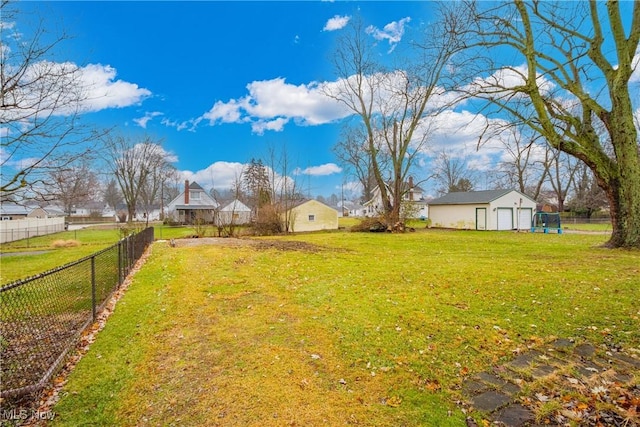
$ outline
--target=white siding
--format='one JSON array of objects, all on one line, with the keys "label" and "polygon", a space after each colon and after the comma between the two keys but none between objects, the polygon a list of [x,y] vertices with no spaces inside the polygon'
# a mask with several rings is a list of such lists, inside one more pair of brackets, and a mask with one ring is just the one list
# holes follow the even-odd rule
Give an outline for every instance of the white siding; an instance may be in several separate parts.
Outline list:
[{"label": "white siding", "polygon": [[[431,225],[434,227],[453,228],[462,229],[476,229],[476,208],[486,207],[486,205],[433,205],[429,207],[429,217],[431,220]],[[487,224],[489,224],[489,219],[487,219]]]},{"label": "white siding", "polygon": [[[534,201],[516,191],[512,191],[490,202],[473,204],[429,205],[429,217],[433,227],[455,228],[460,229],[483,230],[486,223],[486,230],[511,230],[517,227],[523,230],[530,229],[531,217],[535,211],[536,205]],[[481,209],[485,209],[486,217],[481,213]],[[481,218],[487,219],[483,224]]]}]

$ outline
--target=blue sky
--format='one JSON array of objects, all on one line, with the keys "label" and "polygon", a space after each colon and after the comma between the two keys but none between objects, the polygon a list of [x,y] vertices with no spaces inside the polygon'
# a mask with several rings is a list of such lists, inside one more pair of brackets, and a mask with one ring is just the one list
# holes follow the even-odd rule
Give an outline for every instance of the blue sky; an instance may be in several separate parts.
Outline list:
[{"label": "blue sky", "polygon": [[[331,61],[337,39],[350,19],[357,15],[362,19],[381,59],[391,61],[409,42],[411,34],[430,22],[435,4],[427,1],[338,1],[334,2],[290,1],[285,2],[211,1],[181,2],[158,1],[28,2],[19,5],[24,11],[42,17],[54,35],[62,28],[73,38],[58,47],[53,59],[77,64],[95,89],[83,120],[101,127],[116,127],[117,132],[134,137],[148,135],[163,142],[163,146],[176,159],[174,166],[188,179],[197,181],[206,188],[227,189],[249,159],[265,157],[270,146],[280,151],[285,147],[290,165],[289,169],[300,187],[312,195],[340,194],[341,185],[351,188],[353,179],[343,173],[332,150],[339,137],[344,111],[317,91],[319,83],[336,81],[336,77]],[[464,156],[470,167],[486,171],[501,154],[500,147],[488,144],[480,151],[475,150],[482,124],[472,121],[475,115],[461,107],[445,114],[430,146],[433,154],[444,148]],[[416,174],[418,181],[431,171],[417,167]],[[480,179],[476,189],[482,189],[485,184]]]},{"label": "blue sky", "polygon": [[[120,2],[78,2],[24,2],[21,7],[44,17],[46,26],[53,30],[62,28],[74,38],[61,45],[55,55],[56,61],[70,61],[91,70],[104,87],[111,101],[96,101],[95,111],[82,118],[103,127],[116,126],[118,132],[134,136],[147,134],[163,141],[163,146],[178,158],[174,165],[189,178],[209,188],[211,179],[216,187],[228,187],[240,164],[246,163],[253,157],[263,157],[270,146],[280,150],[285,146],[292,169],[299,168],[295,178],[300,186],[314,194],[339,194],[341,184],[347,180],[331,150],[339,136],[341,115],[332,113],[330,103],[313,93],[314,82],[335,80],[331,58],[336,38],[347,21],[357,13],[377,31],[382,55],[401,42],[406,28],[429,18],[430,4],[423,2],[204,2]],[[252,111],[240,110],[240,117],[234,117],[233,105],[249,101]]]}]

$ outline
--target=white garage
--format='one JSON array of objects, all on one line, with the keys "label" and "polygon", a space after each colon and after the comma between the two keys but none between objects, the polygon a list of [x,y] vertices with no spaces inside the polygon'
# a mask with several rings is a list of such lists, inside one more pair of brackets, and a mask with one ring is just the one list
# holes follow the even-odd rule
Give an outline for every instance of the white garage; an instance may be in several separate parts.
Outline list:
[{"label": "white garage", "polygon": [[488,190],[484,191],[462,192],[453,192],[429,202],[429,217],[433,227],[479,230],[527,230],[531,228],[533,216],[536,208],[536,202],[529,197],[515,190]]}]

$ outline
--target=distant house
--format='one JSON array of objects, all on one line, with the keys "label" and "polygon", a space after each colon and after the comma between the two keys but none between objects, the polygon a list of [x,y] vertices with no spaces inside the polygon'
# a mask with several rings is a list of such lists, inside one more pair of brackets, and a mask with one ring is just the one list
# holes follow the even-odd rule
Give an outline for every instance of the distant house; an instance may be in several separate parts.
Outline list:
[{"label": "distant house", "polygon": [[364,207],[360,204],[356,202],[352,201],[344,200],[341,204],[343,212],[343,216],[346,217],[350,216],[351,217],[361,217],[365,216],[366,211]]},{"label": "distant house", "polygon": [[215,221],[216,211],[219,206],[217,202],[209,195],[206,192],[200,185],[195,182],[191,183],[187,180],[185,180],[184,190],[174,199],[169,203],[167,207],[170,217],[179,222],[188,224],[192,224],[199,220],[209,223]]},{"label": "distant house", "polygon": [[[409,177],[408,181],[403,184],[402,209],[410,209],[407,213],[407,218],[419,218],[424,219],[428,217],[428,205],[424,195],[424,191],[421,187],[414,185],[413,177]],[[384,208],[380,189],[377,185],[373,190],[373,197],[368,201],[363,204],[364,212],[364,216],[370,217],[381,216],[384,212]],[[390,191],[390,184],[386,182],[387,191]]]},{"label": "distant house", "polygon": [[13,220],[18,219],[27,218],[31,210],[27,207],[11,203],[0,203],[0,220]]},{"label": "distant house", "polygon": [[218,217],[216,221],[218,225],[241,225],[248,224],[251,220],[251,209],[240,201],[236,199],[226,205],[218,211]]},{"label": "distant house", "polygon": [[536,207],[536,202],[529,197],[515,190],[487,190],[485,191],[461,192],[453,192],[429,202],[429,216],[432,226],[437,227],[480,230],[527,230],[531,228],[532,220]]},{"label": "distant house", "polygon": [[46,217],[51,218],[58,217],[62,217],[66,216],[65,212],[61,209],[55,206],[47,206],[42,209],[46,212]]},{"label": "distant house", "polygon": [[285,215],[289,219],[289,231],[296,232],[301,232],[325,230],[334,230],[338,229],[338,211],[330,206],[316,200],[304,200],[289,208]]},{"label": "distant house", "polygon": [[51,207],[44,208],[37,206],[23,206],[11,203],[0,204],[0,220],[11,220],[29,218],[39,218],[41,219],[65,216],[64,212]]}]

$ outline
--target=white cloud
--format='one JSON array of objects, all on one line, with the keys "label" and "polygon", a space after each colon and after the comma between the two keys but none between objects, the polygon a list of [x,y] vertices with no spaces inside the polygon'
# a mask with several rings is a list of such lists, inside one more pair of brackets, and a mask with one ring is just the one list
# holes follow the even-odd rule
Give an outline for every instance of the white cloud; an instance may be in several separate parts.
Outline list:
[{"label": "white cloud", "polygon": [[344,16],[336,15],[328,20],[323,28],[323,31],[333,31],[338,30],[343,28],[347,25],[351,18],[350,16]]},{"label": "white cloud", "polygon": [[324,176],[341,173],[343,169],[334,163],[328,163],[323,165],[308,167],[303,170],[298,168],[294,171],[294,175]]},{"label": "white cloud", "polygon": [[230,100],[227,104],[220,101],[217,101],[211,109],[206,113],[202,117],[212,122],[232,123],[240,121],[241,115],[241,105],[235,100]]},{"label": "white cloud", "polygon": [[243,163],[218,161],[201,170],[194,172],[187,170],[181,172],[183,179],[187,179],[191,182],[196,182],[206,189],[214,188],[222,190],[232,188],[237,181],[240,180],[241,175],[246,166]]},{"label": "white cloud", "polygon": [[141,88],[136,84],[127,82],[120,80],[115,80],[117,73],[116,69],[110,66],[104,66],[100,64],[90,64],[85,67],[78,68],[81,84],[87,94],[86,99],[82,102],[83,110],[93,112],[111,108],[120,108],[138,104],[151,95],[149,89]]},{"label": "white cloud", "polygon": [[139,152],[156,155],[157,154],[163,157],[166,161],[170,163],[174,163],[178,162],[178,156],[174,153],[166,150],[160,144],[152,143],[151,148],[147,147],[144,147],[142,143],[136,143],[129,151],[135,152]]},{"label": "white cloud", "polygon": [[253,132],[260,134],[267,130],[280,131],[291,119],[300,125],[316,125],[329,123],[350,114],[336,101],[329,98],[323,93],[321,84],[314,82],[308,84],[294,85],[286,82],[283,77],[269,80],[251,82],[247,86],[248,94],[242,98],[232,99],[227,102],[217,101],[210,110],[201,116],[212,125],[220,123],[251,123]]},{"label": "white cloud", "polygon": [[144,116],[140,118],[134,119],[133,120],[137,125],[145,129],[146,129],[147,123],[154,118],[158,116],[162,116],[164,114],[160,112],[146,112]]},{"label": "white cloud", "polygon": [[[233,188],[242,178],[242,174],[246,169],[248,165],[243,163],[233,162],[218,161],[203,169],[195,172],[187,170],[181,172],[182,178],[199,184],[207,190],[214,188],[218,190],[227,190]],[[273,171],[266,165],[268,176],[274,179],[276,189],[279,192],[283,185],[294,186],[294,181],[291,177],[283,176],[278,173]]]},{"label": "white cloud", "polygon": [[366,32],[371,35],[377,40],[387,40],[390,46],[388,53],[390,53],[394,50],[396,45],[400,42],[404,34],[404,28],[405,24],[411,21],[411,17],[406,17],[400,20],[388,23],[382,30],[372,25],[366,28]]},{"label": "white cloud", "polygon": [[261,135],[268,130],[278,132],[283,131],[285,124],[289,122],[289,119],[280,117],[272,120],[260,120],[253,122],[251,126],[254,133]]},{"label": "white cloud", "polygon": [[9,108],[3,111],[7,118],[16,121],[28,121],[36,112],[40,115],[49,114],[56,116],[67,116],[79,113],[94,112],[110,108],[120,108],[138,104],[152,93],[148,89],[139,88],[136,84],[115,80],[116,71],[113,67],[91,64],[81,68],[71,62],[61,62],[41,61],[32,64],[27,68],[21,78],[20,85],[13,95],[21,102],[16,109]]},{"label": "white cloud", "polygon": [[[528,69],[526,65],[518,65],[520,66],[505,67],[498,70],[491,75],[486,77],[478,77],[464,89],[469,93],[479,93],[485,96],[490,95],[496,98],[516,96],[517,97],[523,97],[524,95],[517,94],[513,90],[524,85],[528,76]],[[541,74],[537,73],[536,78],[538,86],[543,94],[548,94],[555,88],[555,84]]]},{"label": "white cloud", "polygon": [[161,124],[168,127],[173,127],[179,131],[187,129],[188,131],[195,132],[197,126],[202,119],[201,117],[194,119],[188,120],[181,122],[174,121],[164,118],[161,120]]}]

